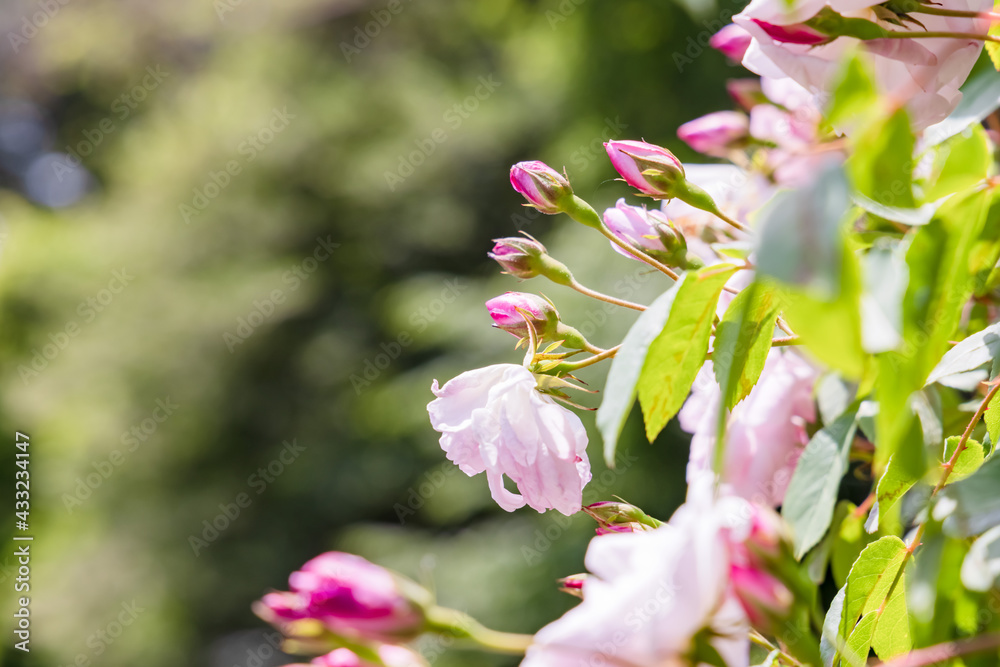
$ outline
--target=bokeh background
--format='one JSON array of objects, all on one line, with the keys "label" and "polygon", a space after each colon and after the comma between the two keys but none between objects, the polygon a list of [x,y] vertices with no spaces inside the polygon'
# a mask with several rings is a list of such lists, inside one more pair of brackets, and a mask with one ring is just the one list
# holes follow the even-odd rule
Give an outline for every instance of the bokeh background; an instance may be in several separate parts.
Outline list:
[{"label": "bokeh background", "polygon": [[[511,335],[491,329],[482,301],[506,290],[542,291],[599,346],[616,344],[635,317],[537,280],[519,285],[485,257],[493,238],[525,231],[537,236],[587,284],[623,298],[648,300],[667,287],[660,277],[610,250],[605,240],[567,219],[537,215],[508,186],[509,164],[530,158],[565,167],[577,191],[600,209],[629,194],[603,156],[602,140],[639,137],[675,148],[682,159],[698,161],[674,136],[679,123],[730,105],[722,81],[747,74],[704,45],[739,5],[641,0],[493,0],[424,2],[408,0],[4,0],[0,10],[0,418],[8,443],[0,467],[3,488],[13,488],[13,432],[31,434],[32,653],[12,650],[13,493],[5,494],[0,575],[4,665],[261,667],[291,662],[270,649],[268,629],[251,613],[249,604],[312,556],[331,548],[354,551],[433,586],[442,603],[470,612],[495,629],[532,632],[573,605],[554,580],[580,570],[594,525],[588,517],[501,511],[492,501],[483,478],[467,478],[446,462],[425,414],[433,377],[445,381],[463,370],[522,359]],[[591,414],[585,414],[595,475],[585,501],[622,496],[665,518],[683,497],[687,439],[674,425],[650,447],[633,413],[617,470],[604,469]],[[513,665],[516,660],[426,644],[435,665]],[[607,368],[593,368],[581,376],[599,388]],[[579,401],[596,408],[600,395],[581,395]],[[252,500],[234,517],[242,492]]]}]

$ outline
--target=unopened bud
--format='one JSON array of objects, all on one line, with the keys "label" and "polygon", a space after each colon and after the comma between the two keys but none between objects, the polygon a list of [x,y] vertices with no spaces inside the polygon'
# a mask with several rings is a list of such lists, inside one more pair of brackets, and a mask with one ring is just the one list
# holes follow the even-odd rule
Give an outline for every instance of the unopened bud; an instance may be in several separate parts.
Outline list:
[{"label": "unopened bud", "polygon": [[583,511],[592,517],[598,522],[597,535],[620,532],[641,532],[655,529],[662,525],[660,521],[647,515],[639,508],[627,503],[611,501],[603,501],[583,507]]},{"label": "unopened bud", "polygon": [[762,90],[760,79],[752,79],[745,78],[741,79],[731,79],[726,82],[726,88],[729,95],[739,106],[748,111],[757,105],[769,102]]},{"label": "unopened bud", "polygon": [[511,186],[525,198],[529,204],[545,214],[556,214],[562,212],[565,200],[573,195],[572,187],[564,176],[552,168],[540,161],[517,162],[511,169],[510,174]]},{"label": "unopened bud", "polygon": [[641,141],[624,140],[622,141],[610,141],[604,144],[613,166],[626,182],[647,196],[658,198],[675,198],[675,184],[685,181],[685,173],[682,163],[667,149]]},{"label": "unopened bud", "polygon": [[505,272],[518,278],[525,279],[533,278],[541,273],[540,258],[546,254],[546,249],[542,244],[530,238],[513,237],[498,239],[494,239],[494,248],[487,256],[499,263]]},{"label": "unopened bud", "polygon": [[[683,234],[670,222],[662,211],[627,205],[624,199],[619,199],[615,207],[606,210],[603,217],[605,225],[616,237],[646,254],[651,256],[669,266],[677,266],[685,268],[687,245]],[[613,242],[611,247],[621,254],[635,259],[639,259]]]},{"label": "unopened bud", "polygon": [[559,322],[559,315],[553,305],[545,299],[534,294],[515,292],[508,292],[486,302],[486,306],[495,326],[520,338],[528,338],[530,326],[539,339],[551,338],[555,335]]},{"label": "unopened bud", "polygon": [[730,579],[735,593],[745,611],[752,626],[763,632],[774,634],[791,615],[794,597],[785,584],[767,572],[755,568],[733,565],[730,569]]},{"label": "unopened bud", "polygon": [[583,589],[585,581],[589,578],[589,575],[584,573],[569,576],[558,580],[561,591],[582,599],[583,599]]}]

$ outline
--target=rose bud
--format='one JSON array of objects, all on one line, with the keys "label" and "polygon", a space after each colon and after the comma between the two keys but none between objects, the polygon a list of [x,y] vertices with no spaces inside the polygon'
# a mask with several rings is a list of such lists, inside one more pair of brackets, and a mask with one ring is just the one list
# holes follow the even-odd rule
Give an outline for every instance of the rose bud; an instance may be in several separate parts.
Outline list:
[{"label": "rose bud", "polygon": [[510,237],[511,238],[494,239],[495,246],[488,256],[499,263],[506,273],[521,279],[528,279],[540,275],[543,269],[541,265],[541,258],[546,255],[546,249],[542,244],[532,238]]},{"label": "rose bud", "polygon": [[[614,235],[628,244],[670,266],[686,266],[686,258],[687,245],[683,236],[666,217],[661,211],[627,205],[622,197],[614,207],[606,210],[603,217],[605,224]],[[621,254],[635,259],[639,259],[612,242],[612,248]]]},{"label": "rose bud", "polygon": [[763,91],[760,79],[752,78],[754,79],[745,78],[743,79],[731,79],[726,82],[726,88],[729,95],[739,106],[748,111],[759,104],[769,102]]},{"label": "rose bud", "polygon": [[558,580],[561,591],[582,599],[583,599],[583,591],[584,583],[590,575],[583,573],[569,576]]},{"label": "rose bud", "polygon": [[613,166],[626,182],[647,196],[658,198],[671,198],[675,196],[675,184],[685,180],[683,164],[667,149],[641,141],[624,140],[626,141],[610,141],[604,144]]},{"label": "rose bud", "polygon": [[254,611],[264,620],[280,627],[302,625],[304,621],[317,621],[334,634],[357,639],[396,642],[420,635],[425,625],[425,610],[430,601],[430,594],[415,583],[355,555],[338,552],[327,552],[309,561],[300,570],[289,575],[290,591],[266,594],[254,607]]},{"label": "rose bud", "polygon": [[730,569],[730,579],[734,591],[752,626],[764,632],[773,633],[775,628],[779,627],[790,617],[794,600],[793,595],[783,583],[769,573],[750,567],[732,565]]},{"label": "rose bud", "polygon": [[544,163],[539,161],[518,162],[511,168],[510,175],[511,186],[525,198],[529,204],[545,214],[556,214],[562,211],[562,201],[573,194],[570,184],[564,176]]},{"label": "rose bud", "polygon": [[677,136],[697,152],[718,157],[725,157],[733,148],[737,148],[749,137],[749,119],[745,114],[734,111],[721,111],[711,113],[681,125],[677,132]]},{"label": "rose bud", "polygon": [[709,39],[709,45],[722,53],[731,60],[737,63],[741,62],[752,41],[752,35],[740,26],[731,23],[720,30]]},{"label": "rose bud", "polygon": [[639,508],[623,502],[603,501],[583,507],[583,511],[592,517],[598,522],[597,535],[621,532],[640,532],[652,530],[662,525],[661,522],[647,515]]},{"label": "rose bud", "polygon": [[529,338],[528,325],[532,327],[537,337],[541,339],[554,334],[559,322],[559,315],[553,305],[545,299],[534,294],[515,292],[509,292],[485,302],[494,326],[521,338]]}]

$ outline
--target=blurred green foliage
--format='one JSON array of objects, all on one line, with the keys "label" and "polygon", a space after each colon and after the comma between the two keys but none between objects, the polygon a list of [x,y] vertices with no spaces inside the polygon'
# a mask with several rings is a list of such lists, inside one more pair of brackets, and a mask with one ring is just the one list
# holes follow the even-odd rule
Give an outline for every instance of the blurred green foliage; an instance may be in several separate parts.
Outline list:
[{"label": "blurred green foliage", "polygon": [[[278,656],[254,663],[267,631],[249,604],[318,552],[334,548],[354,551],[433,585],[443,603],[468,611],[497,629],[532,632],[573,605],[554,579],[579,571],[594,524],[586,517],[503,512],[491,501],[484,478],[467,478],[446,462],[424,412],[432,377],[444,381],[464,370],[522,358],[509,334],[491,330],[482,301],[504,290],[541,291],[556,301],[565,318],[601,345],[616,344],[633,319],[551,284],[518,285],[484,257],[492,238],[523,230],[537,236],[587,284],[625,298],[650,300],[667,285],[572,221],[532,215],[506,181],[510,163],[531,158],[566,167],[578,193],[602,208],[628,193],[603,157],[602,138],[643,138],[677,148],[675,128],[697,115],[729,106],[721,81],[744,74],[698,46],[718,25],[719,8],[701,7],[709,23],[674,3],[631,0],[615,2],[403,2],[385,25],[373,24],[388,2],[75,0],[59,7],[16,53],[3,44],[3,99],[35,103],[54,133],[54,151],[78,151],[93,180],[88,194],[73,206],[53,210],[26,200],[14,179],[0,195],[4,226],[0,276],[0,418],[7,433],[28,432],[32,442],[32,652],[14,651],[6,628],[2,662],[14,665],[278,665]],[[683,497],[686,441],[674,425],[650,448],[634,413],[623,440],[623,465],[606,473],[589,414],[595,477],[585,501],[620,495],[665,518]],[[42,3],[24,1],[3,8],[3,34],[18,33]],[[434,664],[517,664],[449,648]],[[12,558],[8,547],[0,558],[4,610],[12,607]],[[235,519],[217,517],[243,493],[251,499]],[[305,448],[292,462],[276,464],[287,440]],[[600,388],[605,369],[590,369],[581,377]],[[129,624],[114,637],[121,610],[133,604]],[[4,456],[0,475],[13,480],[12,457]],[[210,540],[210,522],[228,525]]]}]

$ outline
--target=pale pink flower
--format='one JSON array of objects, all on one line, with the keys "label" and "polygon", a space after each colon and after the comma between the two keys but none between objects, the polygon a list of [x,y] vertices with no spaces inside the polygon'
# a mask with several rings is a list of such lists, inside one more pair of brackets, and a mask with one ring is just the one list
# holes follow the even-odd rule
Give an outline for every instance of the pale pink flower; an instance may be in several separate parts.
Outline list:
[{"label": "pale pink flower", "polygon": [[[539,512],[552,508],[568,516],[581,509],[583,488],[592,477],[586,451],[587,434],[579,417],[536,389],[536,380],[531,372],[518,365],[500,364],[465,372],[440,387],[436,379],[431,387],[437,398],[427,406],[433,428],[441,433],[440,443],[448,458],[470,477],[485,471],[492,495],[501,508],[511,512],[526,504]],[[515,483],[520,493],[513,493],[504,487],[504,474]]]},{"label": "pale pink flower", "polygon": [[353,554],[338,552],[327,552],[309,561],[289,577],[290,591],[268,593],[255,606],[255,611],[265,620],[279,626],[307,619],[317,619],[331,631],[340,635],[378,641],[395,641],[419,634],[424,624],[424,610],[404,589],[408,584],[389,571]]},{"label": "pale pink flower", "polygon": [[730,544],[746,538],[751,512],[746,502],[736,497],[714,498],[711,478],[691,485],[688,500],[663,527],[645,532],[607,534],[592,539],[584,562],[592,574],[583,581],[582,602],[559,619],[540,630],[521,667],[582,667],[590,665],[628,665],[632,667],[686,666],[695,635],[708,628],[716,634],[711,642],[729,667],[746,667],[749,663],[748,623],[741,606],[729,588]]},{"label": "pale pink flower", "polygon": [[[821,102],[827,99],[844,57],[859,42],[856,38],[840,37],[827,44],[819,44],[820,38],[813,35],[806,40],[803,23],[813,17],[826,6],[845,16],[868,19],[894,31],[936,31],[985,34],[989,27],[988,20],[915,14],[924,27],[912,25],[898,26],[879,20],[872,9],[877,3],[867,0],[754,0],[734,20],[754,37],[744,57],[743,65],[762,76],[777,78],[789,77],[804,87]],[[862,45],[872,55],[877,86],[890,103],[906,104],[914,127],[919,130],[943,119],[956,107],[961,98],[960,89],[982,50],[982,41],[954,38],[871,40]],[[992,0],[947,0],[940,8],[980,12],[992,9]]]},{"label": "pale pink flower", "polygon": [[733,111],[717,111],[688,122],[678,127],[677,136],[694,150],[702,154],[724,157],[735,146],[748,137],[750,127],[748,118],[745,114]]},{"label": "pale pink flower", "polygon": [[[417,654],[411,650],[400,646],[390,645],[384,645],[377,648],[378,655],[385,667],[424,667],[428,664]],[[365,660],[349,649],[345,648],[339,648],[327,654],[313,659],[309,664],[313,667],[376,667],[375,663]],[[292,667],[308,667],[305,665],[293,665]]]},{"label": "pale pink flower", "polygon": [[717,31],[709,40],[709,45],[722,53],[737,64],[742,60],[752,40],[751,35],[741,26],[732,23]]},{"label": "pale pink flower", "polygon": [[[748,396],[736,406],[729,416],[722,479],[739,496],[770,506],[780,505],[801,452],[808,440],[806,425],[816,419],[813,388],[819,374],[815,368],[790,350],[772,349],[760,378]],[[688,466],[689,481],[711,468],[716,441],[716,427],[721,393],[709,361],[699,374],[690,396],[679,414],[680,426],[693,435]]]}]

